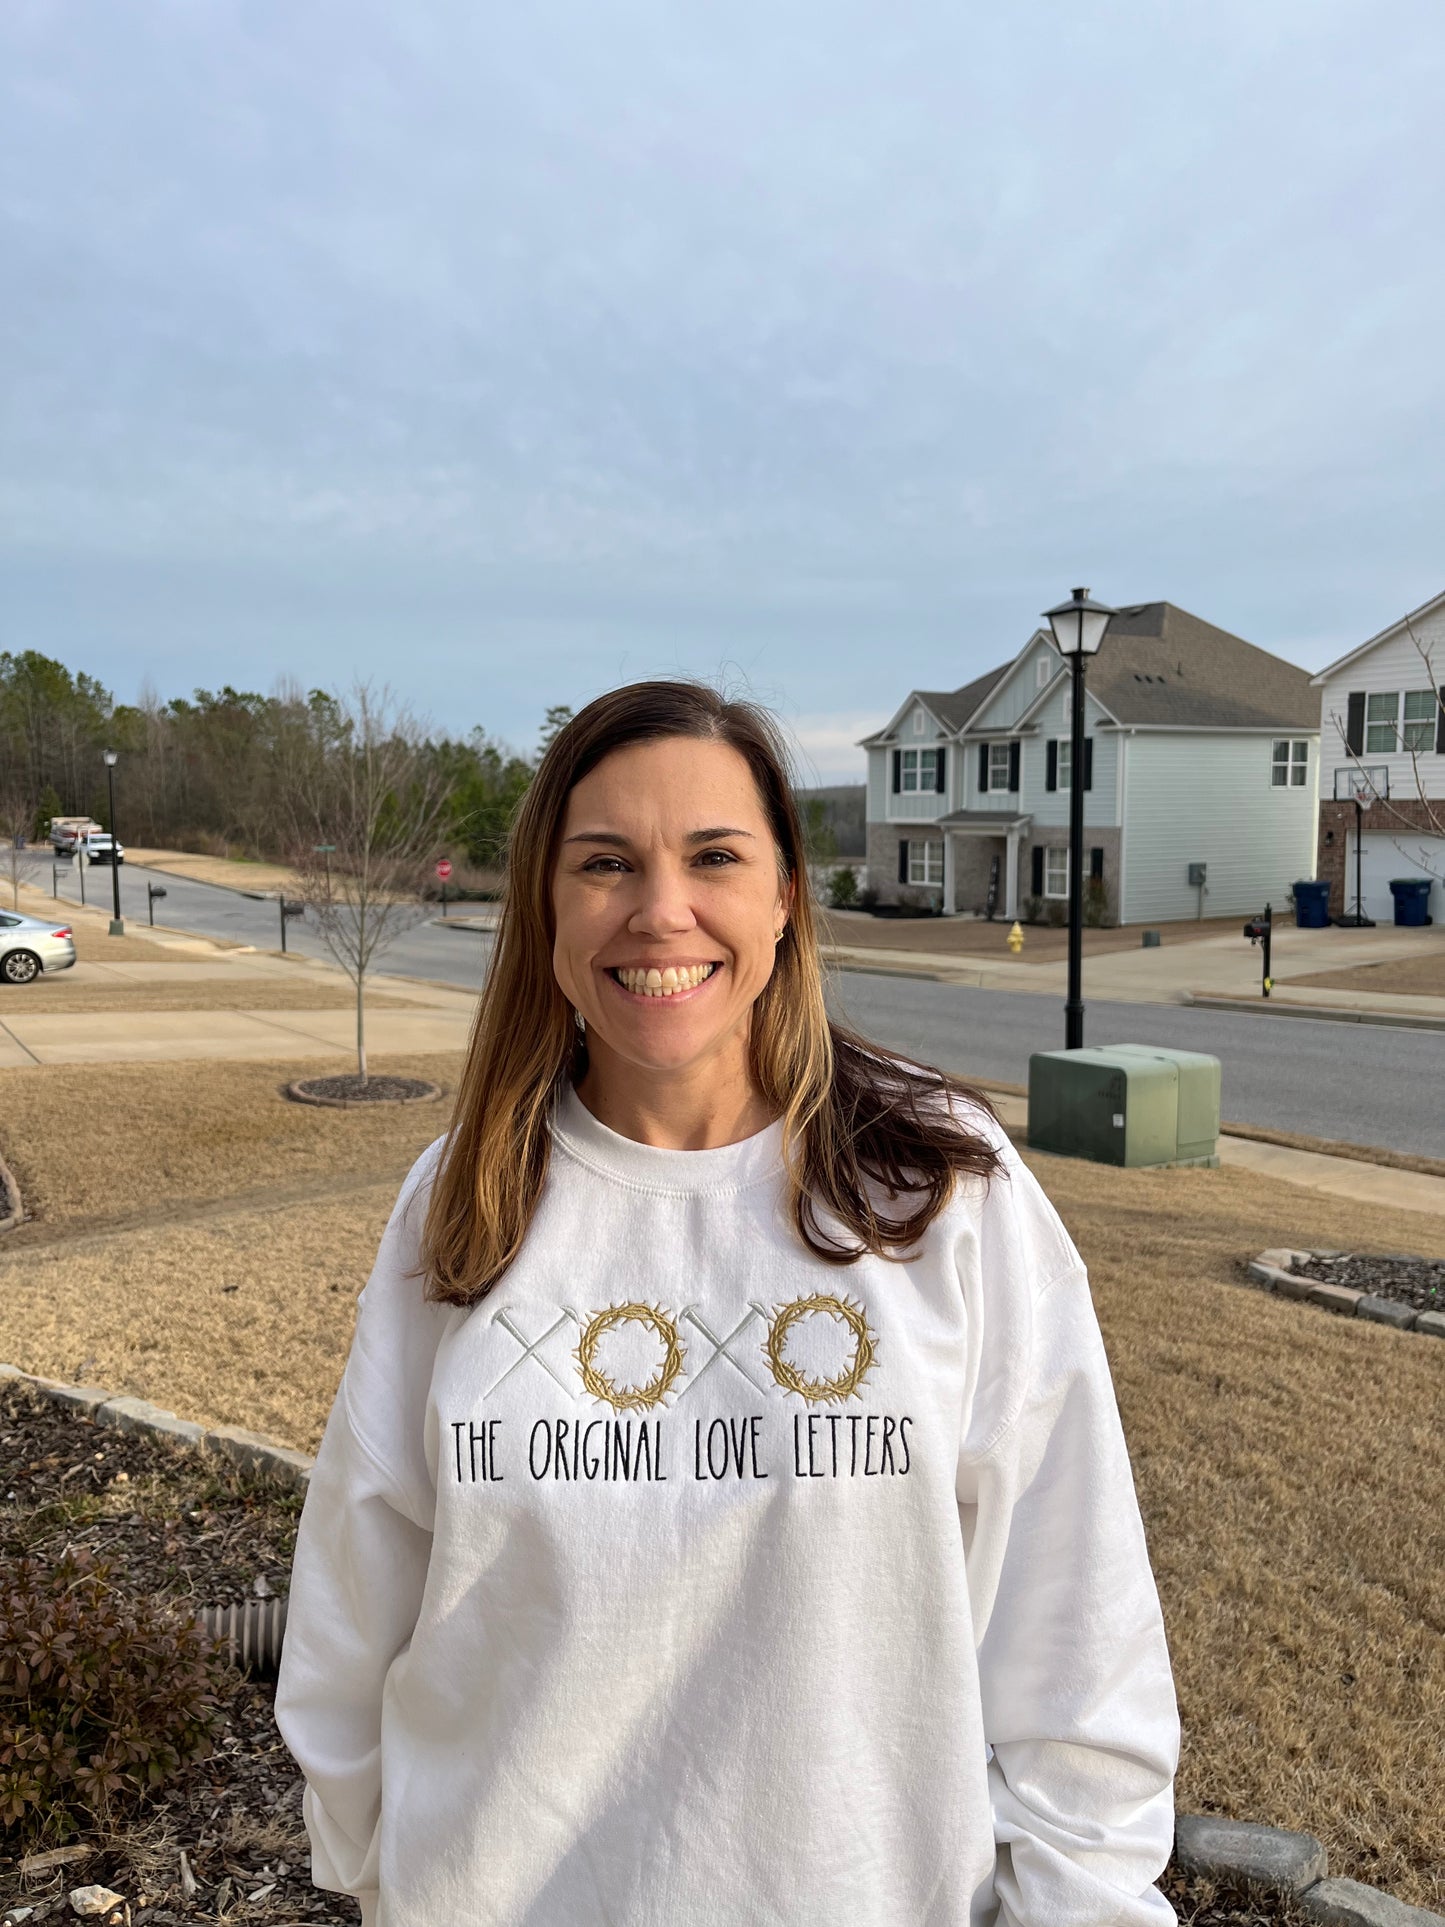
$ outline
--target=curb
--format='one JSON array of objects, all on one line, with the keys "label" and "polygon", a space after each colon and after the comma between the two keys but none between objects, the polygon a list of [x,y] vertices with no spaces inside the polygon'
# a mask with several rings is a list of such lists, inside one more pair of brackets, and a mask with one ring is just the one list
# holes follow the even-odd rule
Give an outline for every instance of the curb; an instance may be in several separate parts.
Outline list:
[{"label": "curb", "polygon": [[8,1215],[0,1216],[0,1233],[10,1230],[25,1222],[26,1215],[22,1195],[17,1181],[4,1159],[0,1155],[0,1210],[8,1211]]},{"label": "curb", "polygon": [[1187,992],[1184,997],[1185,1006],[1201,1009],[1296,1017],[1325,1021],[1440,1031],[1445,1031],[1445,1018],[1427,1014],[1416,1015],[1398,1012],[1381,1012],[1276,1002],[1272,1000],[1236,998]]},{"label": "curb", "polygon": [[72,1386],[24,1372],[11,1364],[0,1363],[0,1383],[20,1381],[51,1401],[71,1408],[101,1424],[124,1431],[145,1434],[223,1456],[242,1468],[259,1472],[294,1490],[307,1490],[314,1460],[263,1435],[232,1426],[204,1427],[144,1400],[93,1386]]},{"label": "curb", "polygon": [[1338,1315],[1354,1317],[1427,1336],[1445,1338],[1445,1310],[1418,1312],[1408,1305],[1347,1286],[1333,1284],[1296,1273],[1290,1267],[1317,1254],[1274,1247],[1248,1262],[1245,1270],[1249,1282],[1278,1295],[1306,1302]]},{"label": "curb", "polygon": [[1403,1903],[1386,1893],[1352,1880],[1327,1877],[1327,1850],[1314,1835],[1213,1816],[1177,1815],[1173,1859],[1179,1868],[1229,1882],[1260,1887],[1291,1897],[1309,1918],[1324,1927],[1445,1927],[1445,1916]]}]

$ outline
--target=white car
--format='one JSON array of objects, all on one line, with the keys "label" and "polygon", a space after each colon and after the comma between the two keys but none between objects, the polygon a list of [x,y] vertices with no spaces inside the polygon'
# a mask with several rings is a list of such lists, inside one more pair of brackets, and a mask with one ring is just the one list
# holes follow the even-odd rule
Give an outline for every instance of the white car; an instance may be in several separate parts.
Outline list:
[{"label": "white car", "polygon": [[109,864],[113,861],[118,865],[125,862],[124,846],[116,843],[109,833],[92,830],[76,844],[77,857],[82,853],[90,864]]},{"label": "white car", "polygon": [[75,944],[70,926],[52,924],[11,912],[0,911],[0,983],[21,985],[32,982],[43,973],[63,970],[73,966],[76,961]]}]

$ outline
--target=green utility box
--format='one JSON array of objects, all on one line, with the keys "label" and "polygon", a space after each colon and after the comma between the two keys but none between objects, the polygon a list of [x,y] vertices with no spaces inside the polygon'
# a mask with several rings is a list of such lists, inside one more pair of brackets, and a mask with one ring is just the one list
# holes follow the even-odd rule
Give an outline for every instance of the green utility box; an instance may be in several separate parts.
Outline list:
[{"label": "green utility box", "polygon": [[1030,1060],[1028,1141],[1032,1148],[1122,1166],[1217,1163],[1220,1076],[1218,1060],[1196,1053],[1134,1045],[1032,1054]]}]

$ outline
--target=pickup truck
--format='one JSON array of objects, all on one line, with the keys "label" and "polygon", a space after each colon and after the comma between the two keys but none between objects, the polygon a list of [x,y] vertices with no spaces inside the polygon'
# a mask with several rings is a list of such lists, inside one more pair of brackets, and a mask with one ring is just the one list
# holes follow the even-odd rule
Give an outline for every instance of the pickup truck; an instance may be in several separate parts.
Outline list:
[{"label": "pickup truck", "polygon": [[81,839],[76,848],[77,861],[82,854],[90,864],[123,864],[125,860],[124,846],[116,843],[109,833],[101,830],[92,830]]}]

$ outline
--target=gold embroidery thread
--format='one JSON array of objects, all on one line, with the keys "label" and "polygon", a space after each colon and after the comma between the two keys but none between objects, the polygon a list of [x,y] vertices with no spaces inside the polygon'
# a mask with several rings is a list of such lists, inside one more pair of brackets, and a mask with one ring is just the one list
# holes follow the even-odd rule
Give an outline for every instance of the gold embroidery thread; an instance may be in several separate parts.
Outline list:
[{"label": "gold embroidery thread", "polygon": [[[767,1340],[763,1348],[775,1381],[786,1391],[796,1393],[810,1403],[837,1402],[856,1395],[875,1359],[875,1342],[861,1307],[825,1293],[794,1301],[777,1312],[769,1324]],[[853,1357],[847,1369],[831,1380],[811,1379],[787,1359],[784,1348],[793,1325],[819,1312],[847,1325],[855,1338]]]},{"label": "gold embroidery thread", "polygon": [[[682,1370],[683,1352],[674,1323],[661,1309],[631,1302],[595,1313],[585,1328],[575,1353],[585,1391],[619,1411],[649,1409],[661,1403]],[[604,1334],[627,1322],[639,1322],[654,1332],[664,1346],[664,1357],[655,1377],[640,1387],[620,1387],[595,1363],[597,1347]]]}]

